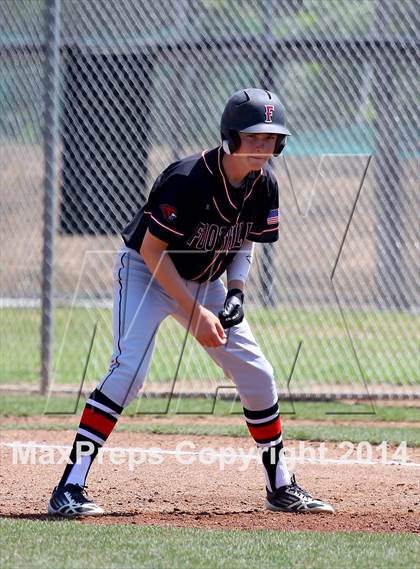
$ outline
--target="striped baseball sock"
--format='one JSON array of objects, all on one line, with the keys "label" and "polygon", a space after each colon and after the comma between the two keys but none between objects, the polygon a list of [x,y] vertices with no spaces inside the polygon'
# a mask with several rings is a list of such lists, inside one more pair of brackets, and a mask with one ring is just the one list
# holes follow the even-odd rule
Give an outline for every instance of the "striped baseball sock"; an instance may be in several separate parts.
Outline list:
[{"label": "striped baseball sock", "polygon": [[290,484],[291,480],[283,452],[282,453],[283,445],[279,412],[278,401],[273,406],[267,409],[256,411],[252,411],[244,408],[244,413],[248,429],[251,435],[260,449],[263,463],[267,489],[273,491],[278,488]]},{"label": "striped baseball sock", "polygon": [[70,464],[67,465],[58,486],[69,484],[77,484],[81,486],[85,486],[85,481],[90,468],[99,450],[105,443],[108,437],[112,431],[123,409],[97,389],[95,389],[87,400],[80,422],[70,455]]}]

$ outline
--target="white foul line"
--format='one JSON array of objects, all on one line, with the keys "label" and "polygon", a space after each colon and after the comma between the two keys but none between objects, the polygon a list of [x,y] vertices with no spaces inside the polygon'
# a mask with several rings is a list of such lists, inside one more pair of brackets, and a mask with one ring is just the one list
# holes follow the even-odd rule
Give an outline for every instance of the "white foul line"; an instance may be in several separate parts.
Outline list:
[{"label": "white foul line", "polygon": [[[147,454],[160,455],[168,455],[211,456],[217,458],[225,458],[225,454],[214,452],[192,451],[168,450],[157,448],[125,447],[103,447],[100,452],[125,452],[129,453],[137,452]],[[383,461],[344,459],[329,459],[325,458],[319,459],[311,457],[303,457],[299,460],[299,464],[310,463],[330,464],[361,465],[384,465],[401,466],[419,468],[420,463],[415,462]],[[31,442],[27,443],[17,443],[0,443],[0,446],[12,448],[26,448],[49,449],[71,450],[71,445],[48,445],[35,443]],[[244,455],[232,453],[230,457],[241,459]],[[248,457],[252,460],[258,460],[258,453]],[[286,461],[289,459],[286,456]]]}]

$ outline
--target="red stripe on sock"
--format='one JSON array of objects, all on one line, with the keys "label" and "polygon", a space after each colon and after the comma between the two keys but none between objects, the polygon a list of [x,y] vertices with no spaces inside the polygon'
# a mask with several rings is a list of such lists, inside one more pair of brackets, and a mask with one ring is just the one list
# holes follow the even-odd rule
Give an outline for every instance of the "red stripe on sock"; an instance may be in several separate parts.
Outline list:
[{"label": "red stripe on sock", "polygon": [[247,423],[248,428],[253,438],[258,440],[265,439],[274,439],[279,437],[281,433],[281,427],[280,418],[279,418],[272,423],[268,425],[261,424],[263,425],[253,424]]},{"label": "red stripe on sock", "polygon": [[81,418],[80,422],[86,425],[91,427],[102,434],[106,439],[112,431],[115,425],[115,423],[109,419],[89,408],[85,408]]}]

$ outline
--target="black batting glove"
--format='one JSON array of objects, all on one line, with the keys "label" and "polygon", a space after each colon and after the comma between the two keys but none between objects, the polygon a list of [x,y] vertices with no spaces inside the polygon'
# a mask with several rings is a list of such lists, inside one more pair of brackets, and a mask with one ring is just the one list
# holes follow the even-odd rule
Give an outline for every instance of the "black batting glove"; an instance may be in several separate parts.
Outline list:
[{"label": "black batting glove", "polygon": [[227,293],[223,310],[218,313],[219,319],[224,329],[232,327],[242,322],[244,318],[244,312],[243,308],[244,296],[243,292],[239,289],[230,289]]}]

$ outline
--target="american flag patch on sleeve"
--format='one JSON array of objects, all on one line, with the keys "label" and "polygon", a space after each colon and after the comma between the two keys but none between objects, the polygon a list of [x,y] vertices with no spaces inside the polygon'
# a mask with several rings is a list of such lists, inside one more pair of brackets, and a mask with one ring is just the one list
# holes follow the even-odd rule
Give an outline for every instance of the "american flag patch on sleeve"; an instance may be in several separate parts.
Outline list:
[{"label": "american flag patch on sleeve", "polygon": [[277,208],[269,211],[268,217],[267,220],[267,225],[270,225],[277,224],[279,220],[279,209]]}]

